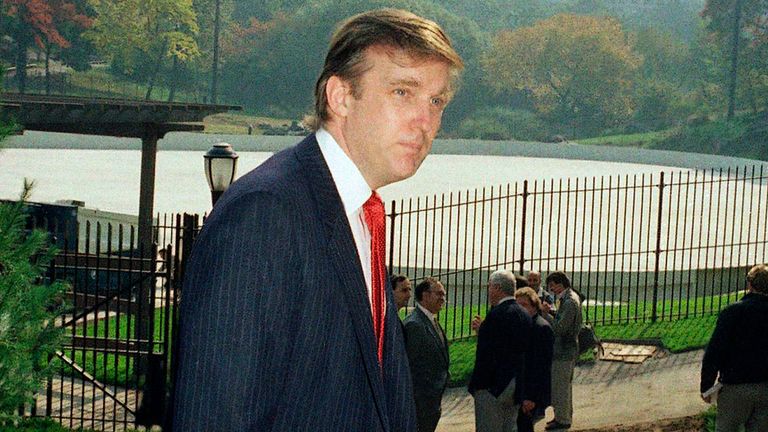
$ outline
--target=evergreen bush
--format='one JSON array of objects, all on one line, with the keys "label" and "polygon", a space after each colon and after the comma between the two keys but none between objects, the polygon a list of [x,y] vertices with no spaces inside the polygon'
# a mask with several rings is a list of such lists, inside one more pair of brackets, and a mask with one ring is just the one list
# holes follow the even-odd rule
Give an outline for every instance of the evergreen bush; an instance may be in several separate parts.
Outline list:
[{"label": "evergreen bush", "polygon": [[50,244],[48,233],[41,230],[26,230],[27,218],[24,209],[24,203],[30,194],[33,185],[25,180],[24,189],[18,202],[0,204],[0,425],[15,421],[18,408],[30,401],[33,394],[41,389],[41,385],[52,367],[47,358],[59,348],[63,332],[55,324],[55,319],[62,311],[62,295],[66,285],[61,282],[52,282],[45,280],[45,272],[56,251]]}]

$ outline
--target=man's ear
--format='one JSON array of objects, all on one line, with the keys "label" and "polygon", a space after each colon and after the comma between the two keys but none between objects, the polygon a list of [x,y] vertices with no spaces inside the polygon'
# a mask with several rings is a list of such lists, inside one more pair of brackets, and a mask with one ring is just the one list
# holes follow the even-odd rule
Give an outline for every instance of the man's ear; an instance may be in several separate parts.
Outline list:
[{"label": "man's ear", "polygon": [[331,76],[328,80],[326,86],[326,95],[328,103],[328,107],[337,117],[347,117],[349,108],[348,103],[352,95],[351,87],[348,83],[337,76]]}]

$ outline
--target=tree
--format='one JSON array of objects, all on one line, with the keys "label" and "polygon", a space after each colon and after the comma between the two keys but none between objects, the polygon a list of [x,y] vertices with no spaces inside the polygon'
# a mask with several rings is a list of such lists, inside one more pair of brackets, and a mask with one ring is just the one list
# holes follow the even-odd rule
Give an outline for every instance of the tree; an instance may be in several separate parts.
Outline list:
[{"label": "tree", "polygon": [[106,59],[112,63],[112,67],[129,76],[142,75],[148,85],[146,99],[150,99],[153,88],[165,62],[170,59],[183,63],[199,55],[199,48],[194,38],[198,28],[192,0],[88,0],[96,14],[92,28],[87,32],[87,36]]},{"label": "tree", "polygon": [[677,38],[673,33],[659,30],[651,27],[644,27],[634,34],[635,41],[633,45],[635,51],[642,57],[643,61],[640,70],[643,78],[647,80],[658,80],[682,86],[687,85],[690,74],[690,56],[688,46],[684,41]]},{"label": "tree", "polygon": [[702,16],[709,19],[707,29],[719,38],[725,49],[727,43],[728,49],[730,66],[728,74],[728,118],[733,118],[736,107],[736,94],[740,75],[751,75],[741,71],[740,60],[749,59],[750,63],[742,65],[748,69],[754,65],[753,58],[740,55],[743,47],[748,46],[752,52],[768,42],[768,2],[764,0],[707,0]]},{"label": "tree", "polygon": [[61,0],[2,0],[3,12],[11,18],[10,23],[15,29],[12,33],[16,46],[16,75],[18,83],[19,93],[25,93],[26,83],[27,50],[34,42],[40,49],[45,49],[46,45],[53,45],[63,48],[70,47],[70,42],[62,36],[59,27],[67,22],[85,24],[85,16],[78,12],[73,3]]},{"label": "tree", "polygon": [[384,7],[393,7],[405,9],[434,20],[440,24],[451,38],[454,46],[465,61],[466,66],[459,91],[447,109],[443,119],[444,126],[457,125],[462,118],[475,110],[489,92],[483,85],[480,78],[481,72],[478,60],[484,41],[477,25],[469,19],[456,16],[438,5],[426,0],[321,0],[308,2],[289,16],[276,13],[269,21],[258,21],[249,43],[235,44],[234,49],[246,48],[237,55],[224,57],[228,65],[222,71],[222,96],[233,103],[245,105],[246,109],[272,116],[299,118],[310,110],[312,106],[314,84],[321,67],[334,26],[343,19],[366,10]]},{"label": "tree", "polygon": [[[62,0],[49,0],[49,4],[51,8],[53,25],[58,29],[63,38],[66,36],[67,45],[61,45],[48,40],[44,41],[45,59],[45,72],[46,94],[50,94],[50,61],[52,52],[55,50],[65,51],[73,47],[72,41],[75,41],[75,48],[72,52],[83,50],[85,48],[81,38],[82,31],[92,25],[92,19],[83,13],[80,13],[76,4],[74,3]],[[69,63],[81,69],[86,69],[88,65],[82,65],[83,57],[81,52],[80,55],[75,54],[68,57]]]},{"label": "tree", "polygon": [[572,126],[572,133],[591,133],[619,124],[631,115],[633,106],[632,89],[641,59],[632,49],[618,21],[612,18],[560,14],[529,27],[498,33],[482,62],[488,83],[498,92],[524,91],[529,95],[539,113],[562,125]]},{"label": "tree", "polygon": [[47,359],[59,348],[62,331],[55,326],[55,319],[61,312],[61,295],[66,287],[62,282],[44,283],[43,275],[56,251],[49,244],[48,233],[40,230],[25,231],[27,217],[24,211],[24,202],[29,196],[33,184],[25,182],[24,190],[18,202],[9,204],[0,204],[0,360],[0,421],[12,418],[18,407],[30,400],[33,393],[40,389],[43,379],[50,372],[52,365]]}]

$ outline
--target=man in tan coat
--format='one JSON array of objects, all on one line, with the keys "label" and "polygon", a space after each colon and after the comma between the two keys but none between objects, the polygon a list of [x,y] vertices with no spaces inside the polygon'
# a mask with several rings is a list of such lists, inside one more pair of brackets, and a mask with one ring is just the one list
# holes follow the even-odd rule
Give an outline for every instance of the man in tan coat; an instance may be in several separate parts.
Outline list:
[{"label": "man in tan coat", "polygon": [[552,370],[552,389],[551,400],[555,416],[553,420],[547,423],[546,430],[565,430],[571,427],[573,411],[572,394],[572,381],[575,364],[579,354],[578,339],[578,334],[582,324],[582,313],[579,295],[571,287],[570,279],[563,272],[557,271],[548,275],[546,281],[548,290],[556,296],[557,310],[552,328],[555,336]]}]

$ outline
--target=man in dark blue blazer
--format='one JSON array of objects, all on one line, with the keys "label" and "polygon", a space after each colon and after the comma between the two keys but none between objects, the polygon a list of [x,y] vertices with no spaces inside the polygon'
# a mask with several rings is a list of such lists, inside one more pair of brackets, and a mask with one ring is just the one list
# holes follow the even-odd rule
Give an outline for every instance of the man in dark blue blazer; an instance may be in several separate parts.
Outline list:
[{"label": "man in dark blue blazer", "polygon": [[218,201],[195,244],[181,294],[179,363],[172,413],[173,431],[413,431],[415,427],[413,395],[402,333],[389,286],[383,312],[376,314],[375,291],[384,292],[383,257],[376,259],[376,225],[371,229],[367,207],[370,201],[383,209],[375,189],[413,175],[430,149],[462,64],[439,25],[404,11],[387,9],[360,14],[343,22],[334,35],[315,93],[316,132],[294,147],[278,153],[238,181]]},{"label": "man in dark blue blazer", "polygon": [[554,333],[548,321],[542,317],[542,302],[535,290],[529,287],[517,288],[515,295],[517,303],[526,310],[532,318],[532,327],[531,340],[526,355],[525,366],[525,390],[521,407],[517,420],[518,432],[533,432],[535,423],[544,417],[546,408],[551,404],[551,373],[554,343]]},{"label": "man in dark blue blazer", "polygon": [[472,321],[472,326],[478,333],[475,364],[468,388],[475,401],[476,432],[510,432],[516,430],[516,418],[525,393],[525,358],[531,335],[531,316],[515,301],[516,280],[514,274],[506,270],[498,270],[491,274],[488,284],[488,300],[492,307],[483,321],[478,316]]}]

